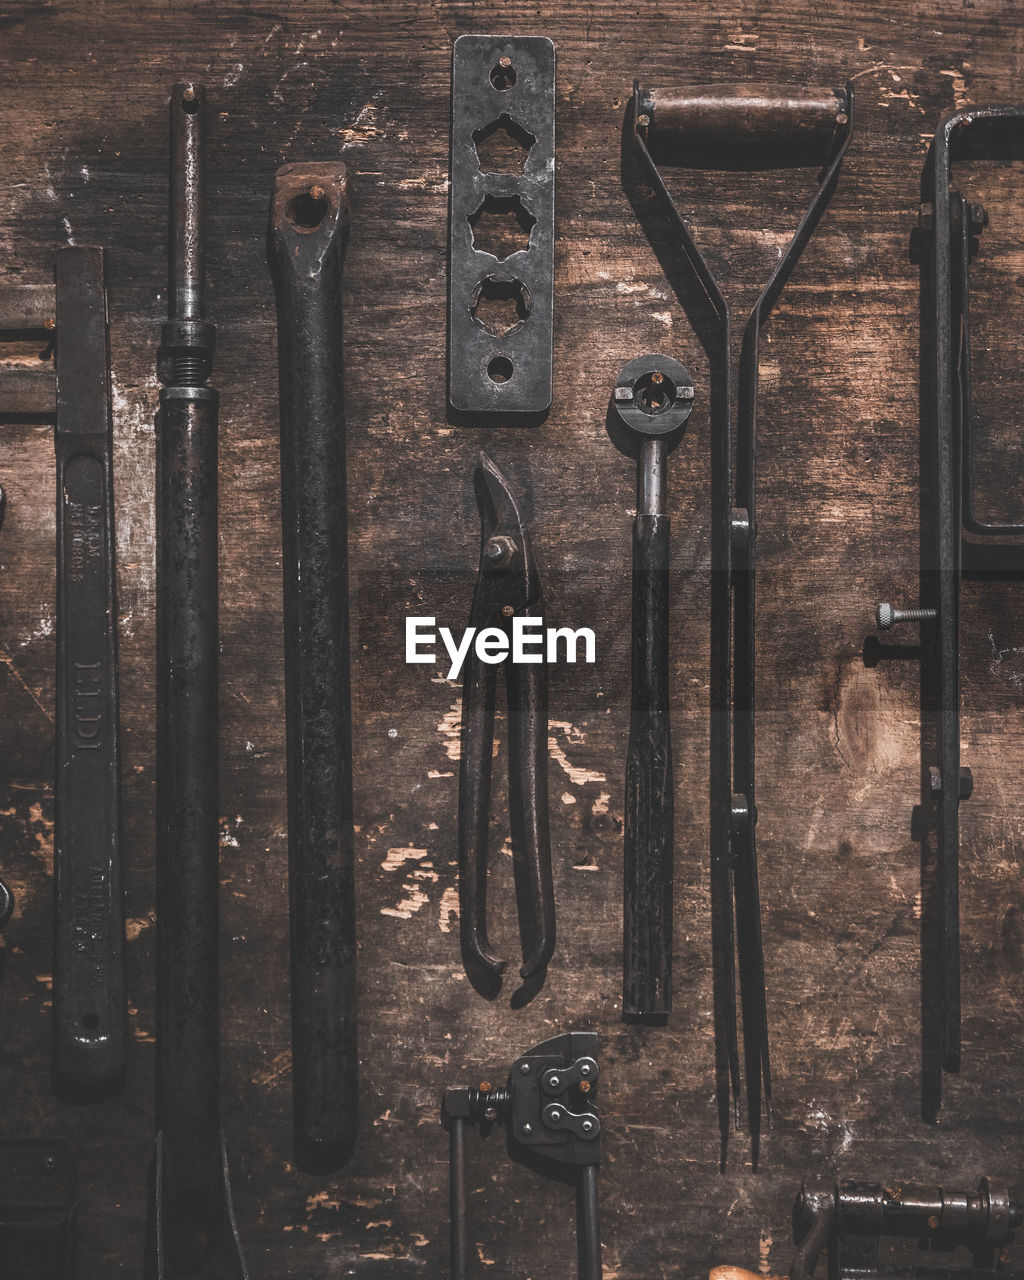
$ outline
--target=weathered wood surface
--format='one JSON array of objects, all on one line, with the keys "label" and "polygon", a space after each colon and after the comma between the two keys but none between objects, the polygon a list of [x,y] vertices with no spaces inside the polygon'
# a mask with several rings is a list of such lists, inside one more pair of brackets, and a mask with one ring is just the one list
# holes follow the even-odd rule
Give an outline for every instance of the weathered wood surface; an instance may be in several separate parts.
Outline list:
[{"label": "weathered wood surface", "polygon": [[[0,858],[20,894],[3,965],[2,1131],[72,1134],[82,1167],[82,1280],[139,1273],[153,1117],[153,499],[155,351],[165,307],[166,93],[173,81],[194,76],[210,86],[209,310],[219,329],[213,384],[221,390],[223,954],[223,1114],[241,1231],[254,1277],[435,1276],[445,1271],[447,1150],[437,1111],[443,1085],[492,1075],[522,1049],[566,1026],[593,1026],[602,1034],[607,1155],[602,1182],[606,1280],[701,1275],[718,1263],[787,1270],[790,1202],[801,1178],[839,1166],[845,1175],[975,1179],[982,1171],[1014,1178],[1024,1152],[1023,696],[1024,611],[1016,585],[972,584],[963,601],[963,741],[977,790],[963,811],[964,1072],[948,1082],[940,1126],[920,1122],[920,850],[909,829],[921,777],[917,658],[863,662],[875,601],[916,602],[919,575],[918,270],[909,253],[927,139],[944,108],[1020,95],[1024,24],[1011,1],[820,4],[805,0],[695,5],[387,3],[62,5],[11,1],[0,12],[4,59],[0,272],[39,280],[65,242],[107,244],[115,399],[125,808],[132,1043],[128,1087],[115,1101],[85,1108],[56,1102],[48,1088],[54,575],[51,430],[38,425],[3,425],[0,474],[11,500],[0,542]],[[720,1177],[713,1095],[707,838],[708,570],[707,365],[658,255],[672,263],[665,228],[621,153],[622,111],[636,73],[654,85],[752,79],[858,87],[856,130],[838,192],[764,335],[759,466],[759,831],[777,1118],[754,1176],[740,1136]],[[282,648],[274,307],[264,243],[272,174],[282,162],[342,155],[354,173],[346,306],[361,966],[362,1143],[338,1177],[301,1176],[290,1160]],[[551,671],[551,796],[560,943],[545,989],[525,1008],[480,999],[461,974],[453,909],[459,687],[401,658],[407,613],[465,625],[478,548],[471,468],[485,446],[523,494],[553,622],[597,627],[598,664]],[[499,29],[551,35],[558,53],[555,401],[546,425],[530,431],[471,430],[446,423],[444,342],[449,59],[456,34]],[[620,1023],[621,806],[628,717],[628,575],[634,471],[604,431],[608,393],[623,362],[654,348],[689,365],[699,396],[688,435],[671,460],[677,841],[676,1006],[667,1030]],[[507,1162],[499,1135],[469,1144],[470,1210],[481,1274],[514,1279],[572,1274],[571,1193]],[[812,175],[730,181],[682,177],[674,186],[734,296],[749,304],[797,216]],[[1024,218],[1003,198],[1005,259],[991,286],[1012,333],[990,366],[1012,392]],[[511,899],[505,858],[493,886],[498,914]],[[514,932],[499,919],[493,931],[514,955]]]}]

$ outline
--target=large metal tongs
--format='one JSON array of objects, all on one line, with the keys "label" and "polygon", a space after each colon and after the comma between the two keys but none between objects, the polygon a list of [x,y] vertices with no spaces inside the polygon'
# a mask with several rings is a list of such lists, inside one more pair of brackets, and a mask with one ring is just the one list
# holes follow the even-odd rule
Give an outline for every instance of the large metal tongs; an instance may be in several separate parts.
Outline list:
[{"label": "large metal tongs", "polygon": [[[505,660],[509,755],[509,819],[523,961],[520,973],[526,981],[544,972],[555,946],[555,914],[549,839],[547,780],[547,671],[539,655],[535,661],[522,664]],[[498,985],[505,962],[496,955],[488,942],[486,914],[489,815],[497,671],[493,663],[481,661],[474,643],[466,659],[463,687],[459,806],[460,931],[463,958],[468,973],[490,991]],[[512,639],[515,618],[543,616],[542,588],[519,510],[501,473],[490,458],[483,454],[475,478],[481,521],[481,554],[470,622],[478,638],[482,629],[495,628]]]},{"label": "large metal tongs", "polygon": [[[712,363],[711,410],[712,560],[711,617],[711,880],[715,1019],[716,1092],[724,1163],[730,1115],[730,1086],[738,1126],[739,1066],[735,973],[738,959],[748,1111],[754,1167],[758,1159],[762,1086],[769,1117],[771,1086],[755,834],[756,814],[754,778],[755,712],[755,536],[756,425],[759,335],[834,190],[852,130],[853,85],[843,90],[781,89],[750,85],[723,85],[676,90],[645,88],[634,84],[631,129],[638,156],[714,314],[700,337]],[[819,183],[793,237],[751,311],[744,329],[734,413],[730,307],[662,178],[655,155],[687,167],[748,170],[822,164]]]}]

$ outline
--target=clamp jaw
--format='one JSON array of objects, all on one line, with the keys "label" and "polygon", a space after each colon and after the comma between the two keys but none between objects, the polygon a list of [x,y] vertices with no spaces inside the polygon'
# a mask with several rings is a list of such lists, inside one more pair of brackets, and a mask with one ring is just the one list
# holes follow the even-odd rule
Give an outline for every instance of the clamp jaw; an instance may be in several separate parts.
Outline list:
[{"label": "clamp jaw", "polygon": [[474,1088],[456,1085],[445,1090],[442,1105],[442,1122],[449,1132],[451,1224],[450,1251],[452,1280],[465,1280],[466,1237],[465,1218],[464,1139],[466,1124],[479,1124],[485,1133],[496,1121],[506,1125],[511,1155],[516,1158],[517,1148],[528,1149],[532,1155],[579,1170],[577,1223],[580,1280],[600,1280],[600,1247],[597,1208],[597,1168],[601,1158],[601,1124],[595,1104],[598,1079],[597,1034],[590,1032],[566,1032],[546,1041],[515,1060],[504,1088],[495,1088],[487,1081]]}]

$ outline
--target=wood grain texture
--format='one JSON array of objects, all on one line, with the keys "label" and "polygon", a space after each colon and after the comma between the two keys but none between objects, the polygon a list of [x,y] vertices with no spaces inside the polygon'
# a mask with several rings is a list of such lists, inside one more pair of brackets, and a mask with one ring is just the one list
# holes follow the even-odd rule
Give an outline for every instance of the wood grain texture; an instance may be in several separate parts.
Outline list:
[{"label": "wood grain texture", "polygon": [[[917,654],[865,664],[874,602],[916,603],[919,571],[918,269],[909,255],[927,139],[948,106],[1015,99],[1024,69],[1024,21],[1012,1],[724,0],[720,4],[506,3],[36,3],[9,0],[0,10],[6,97],[0,124],[0,273],[28,281],[44,278],[61,243],[107,245],[115,412],[131,1050],[126,1091],[91,1108],[57,1103],[48,1086],[54,625],[53,449],[49,428],[12,422],[0,428],[0,478],[11,496],[0,548],[0,859],[20,898],[3,942],[3,1132],[69,1133],[77,1142],[82,1182],[82,1280],[140,1273],[153,1117],[154,359],[166,303],[166,94],[184,76],[206,82],[209,99],[208,310],[219,331],[212,384],[221,391],[221,583],[223,1114],[241,1232],[254,1277],[437,1277],[446,1266],[447,1144],[437,1119],[443,1085],[492,1077],[524,1049],[565,1027],[601,1032],[606,1155],[602,1179],[605,1280],[702,1275],[719,1263],[787,1271],[791,1203],[801,1178],[839,1167],[845,1176],[973,1180],[985,1172],[1013,1179],[1024,1152],[1024,799],[1024,613],[1017,584],[971,584],[963,596],[963,744],[976,792],[963,811],[964,1072],[948,1084],[940,1126],[920,1123],[920,850],[910,826],[921,783]],[[858,119],[840,187],[763,337],[759,455],[759,835],[777,1116],[753,1176],[740,1135],[720,1177],[713,1092],[707,830],[709,539],[707,363],[678,300],[670,237],[621,146],[623,110],[636,73],[654,86],[744,79],[833,86],[856,77]],[[334,1178],[308,1178],[291,1167],[282,644],[276,335],[265,239],[273,172],[284,162],[342,156],[353,174],[353,216],[346,270],[346,345],[360,968],[362,1139],[352,1164]],[[403,664],[405,615],[465,625],[479,546],[471,468],[485,446],[522,496],[553,623],[596,627],[598,663],[550,671],[552,842],[560,940],[545,989],[524,1008],[478,998],[462,975],[453,912],[459,689],[438,669]],[[546,425],[522,431],[455,428],[444,417],[449,60],[458,33],[501,29],[549,35],[558,48],[555,395]],[[683,360],[698,390],[688,434],[671,459],[673,682],[677,844],[674,1013],[666,1030],[620,1022],[622,800],[629,706],[629,562],[635,467],[609,443],[604,420],[613,379],[627,359],[655,349]],[[467,1143],[470,1218],[481,1275],[518,1280],[572,1274],[572,1192],[509,1163],[497,1135]],[[674,188],[731,297],[749,306],[801,211],[813,174],[734,179],[676,174]],[[494,940],[514,955],[510,859],[496,858]],[[1011,263],[991,282],[993,306],[1017,316],[1022,278]],[[503,743],[496,760],[495,847],[505,838]],[[1019,198],[1002,202],[1007,253],[1024,230]]]}]

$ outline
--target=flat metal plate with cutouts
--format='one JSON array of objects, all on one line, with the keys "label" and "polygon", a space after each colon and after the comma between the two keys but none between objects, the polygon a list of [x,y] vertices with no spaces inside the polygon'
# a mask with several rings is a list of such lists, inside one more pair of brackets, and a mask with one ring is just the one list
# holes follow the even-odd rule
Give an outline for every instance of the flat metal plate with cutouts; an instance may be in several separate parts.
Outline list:
[{"label": "flat metal plate with cutouts", "polygon": [[449,342],[449,403],[455,412],[492,415],[542,415],[550,407],[553,288],[554,194],[554,46],[548,38],[463,35],[455,41],[453,59],[451,162]]}]

